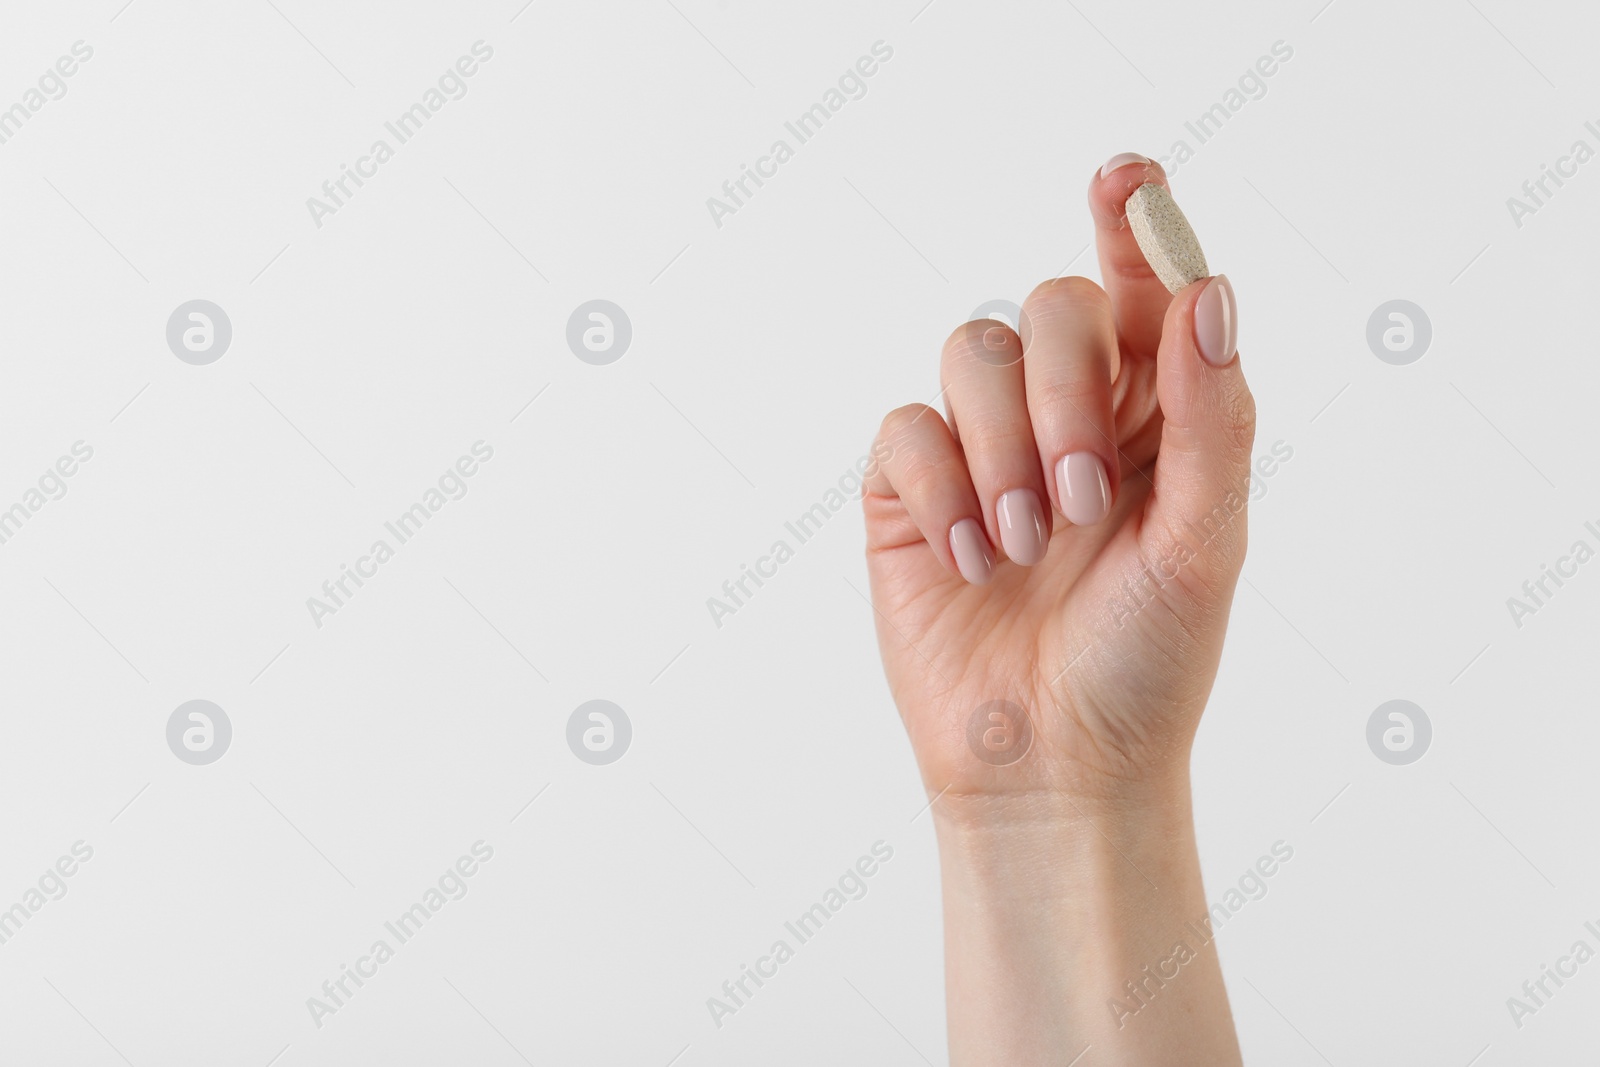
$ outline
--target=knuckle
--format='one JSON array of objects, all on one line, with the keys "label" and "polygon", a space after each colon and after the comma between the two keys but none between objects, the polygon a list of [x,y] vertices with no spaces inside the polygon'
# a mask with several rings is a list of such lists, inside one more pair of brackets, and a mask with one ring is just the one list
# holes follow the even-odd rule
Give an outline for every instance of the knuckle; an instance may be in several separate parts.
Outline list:
[{"label": "knuckle", "polygon": [[993,365],[1005,365],[1020,359],[1022,354],[1022,343],[1016,332],[1007,324],[996,319],[980,319],[963,323],[952,331],[942,349],[944,363],[947,368],[977,363]]},{"label": "knuckle", "polygon": [[1119,260],[1110,264],[1109,269],[1111,276],[1121,281],[1130,282],[1144,282],[1157,280],[1154,270],[1149,266],[1147,261],[1141,257],[1136,260],[1129,259]]},{"label": "knuckle", "polygon": [[1022,450],[1034,452],[1037,448],[1031,426],[1017,418],[984,418],[968,426],[964,424],[962,440],[964,449],[971,454],[993,455],[1010,453]]},{"label": "knuckle", "polygon": [[908,435],[914,433],[914,425],[920,419],[932,413],[932,409],[922,403],[912,403],[894,409],[885,416],[881,424],[878,436],[879,441],[893,446],[902,444]]},{"label": "knuckle", "polygon": [[1037,286],[1024,301],[1023,307],[1026,314],[1038,322],[1066,316],[1078,316],[1086,313],[1109,314],[1111,310],[1110,297],[1100,285],[1083,276],[1072,276],[1045,281]]},{"label": "knuckle", "polygon": [[885,416],[873,449],[874,463],[887,471],[896,483],[913,488],[936,476],[942,461],[941,450],[934,446],[943,423],[942,417],[926,404],[914,403],[894,409]]},{"label": "knuckle", "polygon": [[1104,402],[1109,392],[1109,388],[1103,377],[1095,374],[1087,365],[1065,364],[1058,368],[1049,381],[1041,384],[1037,391],[1038,398],[1046,405],[1069,408],[1087,415]]},{"label": "knuckle", "polygon": [[926,453],[914,452],[903,457],[898,482],[903,497],[915,499],[927,496],[932,488],[944,478],[944,465],[936,458]]},{"label": "knuckle", "polygon": [[1089,365],[1068,363],[1052,367],[1048,378],[1031,386],[1028,391],[1028,408],[1033,425],[1039,428],[1040,441],[1046,446],[1098,440],[1105,432],[1111,406],[1110,391],[1104,377]]},{"label": "knuckle", "polygon": [[920,438],[907,441],[893,456],[893,481],[902,497],[909,499],[929,499],[939,496],[950,480],[965,469],[961,462],[938,448],[926,447],[926,440]]},{"label": "knuckle", "polygon": [[1238,452],[1248,454],[1253,445],[1256,426],[1256,403],[1249,389],[1242,386],[1235,390],[1231,390],[1222,398],[1218,415],[1220,431],[1228,445]]}]

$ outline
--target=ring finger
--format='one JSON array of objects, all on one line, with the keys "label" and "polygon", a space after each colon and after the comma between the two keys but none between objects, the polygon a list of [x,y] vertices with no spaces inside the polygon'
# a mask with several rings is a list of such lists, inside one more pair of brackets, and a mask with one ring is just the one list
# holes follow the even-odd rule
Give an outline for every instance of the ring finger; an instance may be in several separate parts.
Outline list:
[{"label": "ring finger", "polygon": [[1015,331],[996,320],[971,321],[956,329],[944,345],[941,364],[941,379],[953,428],[965,454],[972,481],[984,511],[984,520],[991,543],[1000,546],[1010,560],[1025,567],[1039,563],[1047,552],[1050,534],[1049,496],[1027,404],[1022,343]]}]

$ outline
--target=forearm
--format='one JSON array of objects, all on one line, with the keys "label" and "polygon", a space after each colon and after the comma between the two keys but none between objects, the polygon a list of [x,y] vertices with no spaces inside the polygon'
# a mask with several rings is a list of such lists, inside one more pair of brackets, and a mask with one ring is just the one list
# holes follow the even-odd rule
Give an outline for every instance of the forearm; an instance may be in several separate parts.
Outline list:
[{"label": "forearm", "polygon": [[1004,801],[1005,809],[974,810],[948,798],[936,805],[945,912],[946,978],[952,1067],[1064,1065],[1092,1045],[1083,1063],[1102,1067],[1145,1065],[1222,1067],[1240,1062],[1237,1043],[1213,941],[1199,872],[1187,778],[1114,800]]}]

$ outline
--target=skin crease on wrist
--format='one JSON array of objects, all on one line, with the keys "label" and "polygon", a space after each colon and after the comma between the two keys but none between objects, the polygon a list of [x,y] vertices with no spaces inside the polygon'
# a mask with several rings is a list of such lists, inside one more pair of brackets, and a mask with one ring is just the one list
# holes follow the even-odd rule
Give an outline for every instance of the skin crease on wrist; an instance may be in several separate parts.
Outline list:
[{"label": "skin crease on wrist", "polygon": [[[1245,544],[1245,507],[1255,409],[1237,357],[1238,303],[1226,277],[1203,278],[1171,294],[1151,272],[1122,214],[1128,195],[1145,183],[1168,185],[1159,164],[1125,153],[1094,173],[1088,191],[1104,287],[1083,278],[1048,279],[1027,297],[1018,331],[992,321],[964,324],[945,343],[939,366],[948,416],[916,404],[890,413],[881,427],[864,493],[869,571],[886,673],[932,803],[941,857],[951,1063],[960,1067],[1046,1063],[1111,1065],[1236,1065],[1239,1053],[1215,946],[1204,933],[1206,912],[1190,805],[1189,750],[1214,680]],[[986,751],[996,728],[1016,751]]]}]

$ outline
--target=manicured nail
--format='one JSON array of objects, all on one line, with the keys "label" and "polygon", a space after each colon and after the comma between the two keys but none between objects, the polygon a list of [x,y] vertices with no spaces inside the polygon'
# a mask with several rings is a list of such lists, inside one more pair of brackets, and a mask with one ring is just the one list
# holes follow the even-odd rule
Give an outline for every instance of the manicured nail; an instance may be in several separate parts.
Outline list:
[{"label": "manicured nail", "polygon": [[1109,482],[1104,464],[1096,454],[1087,451],[1068,454],[1058,463],[1057,474],[1058,485],[1063,515],[1075,525],[1088,526],[1099,522],[1109,513],[1111,501]]},{"label": "manicured nail", "polygon": [[1007,556],[1018,565],[1031,566],[1044,559],[1047,549],[1046,530],[1043,511],[1037,494],[1030,489],[1020,488],[1008,491],[998,499],[997,506],[1002,545]]},{"label": "manicured nail", "polygon": [[1225,275],[1216,275],[1206,286],[1197,299],[1194,315],[1195,340],[1203,358],[1213,366],[1224,366],[1232,360],[1237,348],[1237,311],[1235,294]]},{"label": "manicured nail", "polygon": [[1149,165],[1152,161],[1146,157],[1136,153],[1126,152],[1114,156],[1103,165],[1100,171],[1100,177],[1103,179],[1113,171],[1121,167],[1135,163]]},{"label": "manicured nail", "polygon": [[995,558],[982,528],[975,519],[967,518],[956,523],[950,530],[950,546],[961,575],[968,582],[975,585],[985,585],[992,576],[995,564]]}]

